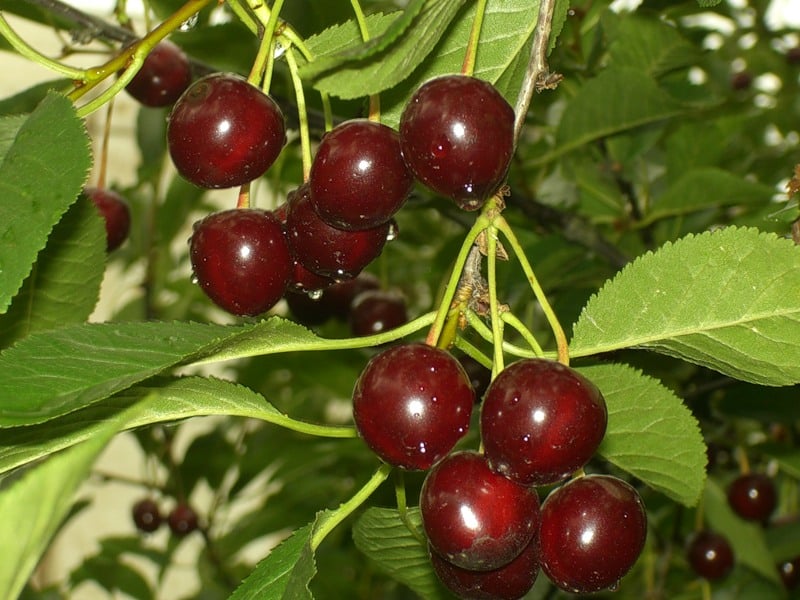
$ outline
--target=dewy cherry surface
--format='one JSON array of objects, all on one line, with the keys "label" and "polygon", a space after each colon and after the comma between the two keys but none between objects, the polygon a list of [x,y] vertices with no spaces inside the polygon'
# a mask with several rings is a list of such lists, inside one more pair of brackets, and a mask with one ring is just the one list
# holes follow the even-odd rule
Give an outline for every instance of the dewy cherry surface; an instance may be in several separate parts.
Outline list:
[{"label": "dewy cherry surface", "polygon": [[420,343],[412,343],[390,347],[371,359],[357,380],[353,394],[353,412],[356,428],[367,445],[384,461],[394,466],[414,470],[425,470],[446,455],[468,429],[474,400],[474,396],[468,377],[456,359],[443,350]]},{"label": "dewy cherry surface", "polygon": [[597,387],[575,370],[554,361],[542,359],[523,359],[508,366],[492,382],[484,397],[481,419],[481,431],[487,458],[494,469],[524,485],[544,485],[562,480],[583,466],[595,453],[605,434],[607,423],[607,412],[605,401]]},{"label": "dewy cherry surface", "polygon": [[280,109],[273,99],[237,75],[217,73],[203,77],[190,86],[174,105],[168,120],[167,137],[170,156],[179,173],[191,183],[203,188],[225,188],[238,186],[251,181],[262,175],[276,160],[286,140],[284,119]]},{"label": "dewy cherry surface", "polygon": [[357,119],[340,124],[322,138],[311,167],[309,182],[312,201],[316,211],[325,222],[335,227],[350,230],[368,229],[385,223],[401,208],[413,186],[413,178],[401,155],[398,133],[385,125],[364,119]]},{"label": "dewy cherry surface", "polygon": [[542,569],[549,579],[562,590],[578,593],[591,593],[614,586],[633,566],[644,547],[647,529],[647,517],[641,498],[632,486],[614,477],[605,475],[589,475],[571,481],[554,490],[544,501],[541,512],[540,544]]},{"label": "dewy cherry surface", "polygon": [[420,495],[420,508],[423,526],[431,548],[447,561],[467,570],[493,570],[508,564],[520,554],[536,536],[540,520],[539,501],[536,489],[518,484],[492,470],[483,456],[475,452],[455,452],[437,463],[426,476]]},{"label": "dewy cherry surface", "polygon": [[272,213],[258,209],[232,209],[212,214],[195,224],[194,232],[190,241],[190,257],[195,277],[203,290],[217,305],[235,315],[258,315],[272,307],[283,296],[292,275],[292,257],[280,223]]},{"label": "dewy cherry surface", "polygon": [[500,93],[488,82],[465,75],[446,75],[428,81],[414,93],[401,115],[400,138],[404,159],[417,179],[436,192],[452,199],[462,208],[472,210],[480,208],[488,197],[496,191],[503,181],[513,152],[514,110]]},{"label": "dewy cherry surface", "polygon": [[126,86],[126,91],[143,105],[151,107],[162,107],[172,105],[189,86],[192,80],[191,66],[187,56],[179,47],[170,41],[164,40],[156,45],[146,57],[140,69]]}]

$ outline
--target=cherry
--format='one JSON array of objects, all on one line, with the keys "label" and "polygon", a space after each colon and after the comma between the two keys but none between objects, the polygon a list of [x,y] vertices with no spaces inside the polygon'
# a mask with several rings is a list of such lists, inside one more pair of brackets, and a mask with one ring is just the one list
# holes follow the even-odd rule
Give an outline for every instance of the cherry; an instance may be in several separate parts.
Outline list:
[{"label": "cherry", "polygon": [[174,535],[182,537],[194,531],[198,528],[198,516],[192,507],[185,503],[178,503],[168,515],[167,520],[170,529]]},{"label": "cherry", "polygon": [[494,469],[524,485],[541,485],[560,481],[583,466],[593,456],[604,436],[607,423],[607,411],[604,399],[595,385],[574,370],[557,362],[543,359],[524,359],[510,365],[494,379],[484,397],[481,418],[481,431],[487,458]]},{"label": "cherry", "polygon": [[325,303],[329,305],[334,317],[341,320],[348,320],[354,299],[362,293],[371,290],[378,290],[381,286],[380,281],[374,274],[363,272],[356,277],[336,283],[325,289],[323,293],[323,299]]},{"label": "cherry", "polygon": [[440,581],[451,591],[461,598],[473,600],[516,600],[523,597],[534,585],[539,571],[539,554],[538,541],[535,536],[525,549],[509,563],[497,569],[486,571],[476,571],[463,569],[447,561],[429,548],[433,569]]},{"label": "cherry", "polygon": [[539,526],[539,498],[534,488],[522,486],[492,470],[483,455],[473,452],[456,452],[443,459],[429,471],[420,493],[420,507],[423,526],[431,548],[445,560],[463,569],[481,571],[493,570],[509,564],[532,542]]},{"label": "cherry", "polygon": [[257,315],[266,311],[279,301],[285,292],[292,273],[292,258],[279,221],[270,212],[257,209],[232,209],[212,214],[195,224],[193,234],[190,240],[190,258],[196,280],[204,291],[218,306],[235,315]]},{"label": "cherry", "polygon": [[424,470],[446,455],[466,432],[469,426],[473,403],[473,393],[465,372],[456,359],[443,350],[419,343],[411,343],[388,348],[371,359],[357,380],[353,394],[353,416],[359,433],[369,447],[385,462],[405,469]]},{"label": "cherry", "polygon": [[330,319],[332,315],[330,308],[321,298],[316,298],[306,292],[294,291],[290,289],[285,296],[289,310],[296,321],[307,326],[321,325]]},{"label": "cherry", "polygon": [[800,64],[800,46],[795,46],[787,50],[786,54],[786,58],[787,62],[791,65],[796,65]]},{"label": "cherry", "polygon": [[749,89],[752,85],[753,81],[753,76],[750,72],[744,71],[740,71],[733,74],[730,81],[731,88],[735,91],[741,91]]},{"label": "cherry", "polygon": [[251,181],[262,175],[276,160],[286,139],[284,117],[274,100],[235,74],[217,73],[203,77],[190,86],[176,102],[168,119],[167,138],[170,155],[179,173],[194,185],[207,188],[224,188],[237,186]]},{"label": "cherry", "polygon": [[373,228],[356,231],[347,231],[333,227],[324,222],[314,210],[307,185],[303,185],[290,195],[286,225],[287,237],[297,259],[306,269],[320,275],[337,279],[345,279],[354,277],[365,267],[380,254],[390,232],[390,224],[386,223]]},{"label": "cherry", "polygon": [[486,199],[496,191],[504,179],[513,152],[514,122],[514,110],[498,91],[488,82],[465,75],[447,75],[429,80],[414,93],[401,115],[400,128],[400,141],[404,159],[417,179],[436,192],[452,199],[462,208],[472,210],[480,208]]},{"label": "cherry", "polygon": [[786,560],[778,564],[778,569],[781,580],[784,586],[788,590],[792,590],[798,587],[800,583],[800,556],[797,556],[791,559]]},{"label": "cherry", "polygon": [[413,178],[402,159],[398,133],[386,125],[363,119],[357,119],[340,124],[323,137],[313,161],[309,180],[311,195],[315,210],[325,222],[340,229],[353,230],[368,229],[385,223],[401,208],[413,186]]},{"label": "cherry", "polygon": [[126,86],[126,90],[129,94],[143,105],[151,107],[163,107],[173,104],[190,85],[192,78],[191,65],[185,53],[176,45],[170,41],[164,40],[156,45],[146,57],[140,69]]},{"label": "cherry", "polygon": [[746,520],[763,522],[767,521],[777,505],[777,496],[775,487],[771,479],[767,475],[756,473],[741,474],[728,486],[727,497],[730,507],[741,517]]},{"label": "cherry", "polygon": [[150,533],[156,531],[160,526],[162,522],[162,518],[157,503],[153,500],[149,498],[145,498],[138,501],[133,505],[132,510],[133,520],[136,526],[140,531]]},{"label": "cherry", "polygon": [[718,580],[723,578],[733,569],[734,557],[732,549],[728,541],[723,535],[710,531],[698,531],[691,537],[687,547],[687,558],[690,566],[697,575],[708,580]]},{"label": "cherry", "polygon": [[542,505],[541,514],[540,540],[542,569],[551,581],[562,590],[578,593],[589,593],[615,586],[635,563],[644,546],[647,530],[647,518],[642,501],[635,489],[624,481],[608,475],[589,475],[568,482],[551,492]]},{"label": "cherry", "polygon": [[106,236],[106,248],[109,253],[118,248],[128,237],[131,221],[130,210],[128,205],[121,195],[107,188],[86,187],[83,191],[84,195],[93,202],[105,222]]},{"label": "cherry", "polygon": [[381,290],[369,290],[358,295],[353,301],[350,316],[350,327],[354,336],[365,336],[378,334],[398,327],[408,322],[405,297],[398,293]]}]

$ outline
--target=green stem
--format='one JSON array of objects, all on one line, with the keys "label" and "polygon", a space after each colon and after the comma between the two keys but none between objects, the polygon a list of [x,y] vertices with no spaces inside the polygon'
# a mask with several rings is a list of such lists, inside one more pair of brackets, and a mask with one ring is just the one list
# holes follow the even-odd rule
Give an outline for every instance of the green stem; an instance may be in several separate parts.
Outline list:
[{"label": "green stem", "polygon": [[328,534],[354,511],[368,499],[371,495],[387,478],[392,469],[391,465],[383,464],[373,475],[368,481],[356,494],[333,511],[329,513],[329,516],[316,523],[311,539],[310,544],[312,551],[316,550]]},{"label": "green stem", "polygon": [[295,92],[298,111],[303,175],[303,181],[307,181],[310,173],[312,158],[310,139],[306,105],[303,87],[298,72],[298,66],[295,58],[293,49],[288,47],[285,54]]},{"label": "green stem", "polygon": [[500,317],[505,323],[509,325],[519,333],[531,347],[535,355],[538,357],[544,356],[544,352],[532,333],[512,312],[503,312]]},{"label": "green stem", "polygon": [[475,346],[464,338],[460,336],[455,339],[454,345],[466,354],[488,369],[491,369],[492,365],[491,359],[487,357]]},{"label": "green stem", "polygon": [[553,332],[556,341],[558,361],[565,365],[569,365],[569,353],[568,344],[565,333],[542,288],[517,238],[510,226],[502,216],[498,215],[494,220],[494,224],[501,233],[505,236],[512,248],[544,313]]},{"label": "green stem", "polygon": [[[465,310],[464,314],[470,327],[484,339],[493,344],[493,332],[473,310]],[[515,345],[507,341],[503,341],[503,351],[514,356],[522,358],[533,358],[537,356],[534,352]],[[486,365],[491,369],[491,364]]]},{"label": "green stem", "polygon": [[0,33],[20,55],[28,59],[65,76],[71,79],[83,81],[86,77],[87,73],[85,70],[74,68],[51,59],[43,55],[25,42],[11,27],[1,13],[0,15]]},{"label": "green stem", "polygon": [[[369,41],[370,37],[366,20],[363,10],[358,0],[351,0],[351,3],[363,42]],[[378,94],[373,94],[369,96],[369,106],[368,117],[370,121],[380,122],[380,98]]]},{"label": "green stem", "polygon": [[278,26],[278,19],[284,0],[275,0],[269,15],[269,20],[265,23],[264,39],[268,44],[268,56],[262,88],[265,93],[269,92],[272,76],[275,57],[276,39],[276,29]]},{"label": "green stem", "polygon": [[395,472],[395,493],[398,511],[402,520],[406,520],[408,511],[407,502],[405,482],[404,471],[398,468]]},{"label": "green stem", "polygon": [[489,296],[489,307],[492,333],[493,353],[492,379],[504,369],[503,344],[503,322],[501,318],[497,292],[496,264],[497,260],[497,228],[493,225],[486,229],[487,259],[487,277]]},{"label": "green stem", "polygon": [[473,21],[470,36],[461,70],[462,74],[469,75],[473,75],[476,60],[480,34],[488,0],[479,0],[476,7],[476,12]]},{"label": "green stem", "polygon": [[314,436],[331,438],[344,439],[354,438],[359,437],[356,429],[352,427],[319,425],[293,419],[279,412],[268,412],[264,411],[257,416],[260,420],[271,423],[289,430]]},{"label": "green stem", "polygon": [[259,36],[259,27],[258,22],[254,19],[252,14],[245,7],[242,0],[228,0],[228,5],[236,16],[254,35]]}]

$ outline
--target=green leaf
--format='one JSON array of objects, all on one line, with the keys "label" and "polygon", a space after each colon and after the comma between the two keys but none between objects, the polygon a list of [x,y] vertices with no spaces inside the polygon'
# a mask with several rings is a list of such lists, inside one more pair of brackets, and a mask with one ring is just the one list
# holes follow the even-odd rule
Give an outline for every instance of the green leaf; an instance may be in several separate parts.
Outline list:
[{"label": "green leaf", "polygon": [[[178,379],[156,380],[151,385],[135,387],[100,404],[96,404],[42,424],[11,428],[4,431],[0,445],[0,473],[6,472],[50,454],[94,437],[102,430],[103,424],[133,406],[138,404],[136,413],[121,426],[127,430],[155,423],[162,423],[199,416],[220,415],[248,417],[298,429],[261,395],[243,386],[221,380],[198,377],[187,377]],[[318,426],[321,434],[336,437],[354,437],[354,430],[349,427]],[[314,429],[314,425],[308,424],[308,428]]]},{"label": "green leaf", "polygon": [[308,583],[316,572],[313,554],[310,546],[313,524],[308,524],[295,532],[272,551],[243,582],[230,597],[229,600],[299,600],[312,598],[308,588]]},{"label": "green leaf", "polygon": [[713,369],[735,378],[764,385],[789,385],[800,381],[800,279],[800,248],[788,240],[752,229],[729,228],[686,237],[640,257],[627,266],[590,299],[573,327],[572,356],[583,356],[625,348],[649,349]]},{"label": "green leaf", "polygon": [[676,501],[688,506],[696,505],[703,491],[705,479],[706,448],[696,419],[677,396],[659,382],[626,365],[610,364],[579,368],[580,372],[597,385],[605,398],[608,410],[608,426],[606,434],[598,452],[608,461]]},{"label": "green leaf", "polygon": [[0,197],[4,198],[0,206],[0,313],[4,312],[29,272],[37,254],[45,245],[48,234],[67,209],[76,199],[85,181],[91,164],[88,138],[83,121],[76,115],[73,105],[64,97],[51,92],[21,126],[13,143],[0,164]]},{"label": "green leaf", "polygon": [[[56,90],[65,93],[72,88],[73,82],[67,79],[62,78],[43,82],[5,98],[0,101],[0,114],[5,115],[28,113],[32,112],[42,101],[50,90]],[[1,150],[0,154],[5,154]]]},{"label": "green leaf", "polygon": [[[371,507],[364,512],[353,527],[353,538],[357,548],[367,556],[384,572],[405,585],[425,599],[430,599],[443,597],[443,589],[431,567],[427,549],[422,541],[414,536],[402,520],[398,511],[394,509]],[[420,512],[418,508],[408,509],[408,520],[421,536],[422,530]]]},{"label": "green leaf", "polygon": [[117,432],[119,424],[115,421],[106,423],[92,439],[46,461],[29,472],[0,494],[0,513],[5,517],[0,523],[0,544],[3,548],[4,560],[0,562],[0,595],[4,598],[17,598],[51,538],[72,505],[72,498],[78,487],[87,475],[94,460],[112,436]]},{"label": "green leaf", "polygon": [[[382,35],[364,44],[360,43],[354,47],[347,47],[333,55],[318,56],[301,70],[301,76],[314,80],[314,87],[321,91],[347,99],[357,98],[381,92],[404,80],[424,59],[436,45],[465,0],[417,0],[395,19]],[[334,70],[329,74],[322,74]]]},{"label": "green leaf", "polygon": [[732,547],[735,561],[752,569],[767,579],[774,582],[778,582],[778,573],[766,543],[763,529],[759,524],[745,521],[733,512],[728,503],[725,491],[716,481],[709,479],[706,485],[704,496],[704,515],[711,529],[724,533]]},{"label": "green leaf", "polygon": [[[570,100],[560,121],[556,136],[557,144],[554,155],[559,155],[602,137],[679,115],[685,110],[661,90],[650,76],[638,69],[619,67],[613,67],[605,70],[581,86],[576,96]],[[554,154],[541,157],[540,161],[552,160]]]},{"label": "green leaf", "polygon": [[689,171],[684,174],[653,202],[652,208],[645,217],[644,223],[650,223],[658,219],[723,206],[735,205],[739,206],[767,204],[776,191],[772,187],[742,178],[722,169],[712,168],[703,168]]},{"label": "green leaf", "polygon": [[616,67],[630,67],[644,72],[654,77],[694,63],[698,58],[696,49],[681,34],[677,28],[663,21],[639,16],[631,15],[621,20],[609,48],[609,61]]},{"label": "green leaf", "polygon": [[5,315],[0,315],[0,347],[6,347],[15,341],[35,331],[51,329],[71,323],[81,323],[88,319],[97,302],[105,268],[106,248],[106,235],[103,221],[91,201],[81,196],[53,230],[45,248],[39,255],[31,273]]},{"label": "green leaf", "polygon": [[723,1],[721,0],[697,0],[699,6],[706,8],[715,6],[721,3]]},{"label": "green leaf", "polygon": [[19,130],[29,116],[27,115],[14,115],[0,118],[0,155],[5,155],[13,144]]}]

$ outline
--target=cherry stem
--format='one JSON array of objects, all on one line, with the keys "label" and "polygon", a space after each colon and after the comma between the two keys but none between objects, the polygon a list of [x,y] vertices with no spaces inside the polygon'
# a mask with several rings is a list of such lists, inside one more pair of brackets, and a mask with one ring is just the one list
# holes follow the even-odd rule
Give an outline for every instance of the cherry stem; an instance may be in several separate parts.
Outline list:
[{"label": "cherry stem", "polygon": [[517,331],[531,347],[534,353],[538,357],[543,357],[544,353],[540,345],[530,330],[522,323],[520,319],[511,312],[505,311],[507,312],[502,312],[500,316],[503,321]]},{"label": "cherry stem", "polygon": [[477,54],[477,50],[479,46],[479,39],[487,4],[487,0],[479,0],[476,7],[476,12],[474,17],[470,34],[461,71],[465,75],[473,76]]},{"label": "cherry stem", "polygon": [[237,209],[246,209],[250,207],[250,182],[249,182],[242,185],[237,199]]},{"label": "cherry stem", "polygon": [[312,160],[311,148],[306,104],[302,82],[298,73],[298,67],[292,47],[287,47],[285,54],[287,63],[295,92],[298,111],[303,177],[303,182],[308,181]]},{"label": "cherry stem", "polygon": [[468,356],[475,360],[483,366],[489,369],[492,367],[492,360],[489,358],[481,351],[471,343],[464,338],[459,336],[455,340],[454,345],[462,351]]},{"label": "cherry stem", "polygon": [[22,38],[16,33],[0,12],[0,33],[19,54],[26,58],[47,68],[61,74],[74,80],[83,80],[86,76],[86,71],[66,65],[45,56],[31,46]]},{"label": "cherry stem", "polygon": [[[360,32],[363,42],[370,41],[370,36],[366,20],[363,10],[358,0],[351,0],[351,4]],[[369,108],[368,117],[370,121],[380,122],[380,98],[378,94],[373,94],[369,96]]]},{"label": "cherry stem", "polygon": [[737,446],[734,451],[735,456],[740,470],[740,473],[745,475],[750,473],[750,465],[749,460],[747,454],[745,450],[742,446]]},{"label": "cherry stem", "polygon": [[[493,344],[493,335],[492,331],[484,322],[481,317],[476,314],[473,310],[467,310],[463,313],[470,327],[476,331],[482,338]],[[515,345],[507,341],[503,341],[503,351],[514,356],[522,358],[533,358],[537,356],[534,352]],[[487,361],[487,367],[491,367],[491,361]]]},{"label": "cherry stem", "polygon": [[363,487],[359,490],[348,500],[332,511],[324,513],[323,517],[315,522],[310,542],[311,550],[315,551],[328,534],[370,497],[375,490],[387,479],[392,469],[391,465],[383,464],[372,476]]},{"label": "cherry stem", "polygon": [[503,322],[500,316],[500,308],[497,293],[497,284],[496,269],[498,246],[497,228],[492,225],[485,230],[487,259],[487,273],[489,297],[489,307],[491,322],[493,353],[492,380],[504,369],[503,342]]},{"label": "cherry stem", "polygon": [[112,99],[107,106],[106,116],[101,145],[98,169],[97,186],[100,188],[106,188],[106,183],[108,154],[110,134],[114,103]]},{"label": "cherry stem", "polygon": [[516,236],[504,217],[497,215],[494,220],[494,224],[503,234],[511,246],[545,315],[551,328],[557,344],[557,360],[564,365],[569,365],[569,353],[568,344],[565,333],[542,288]]}]

